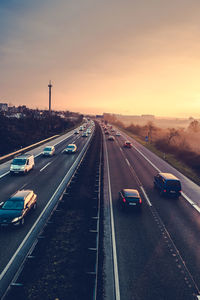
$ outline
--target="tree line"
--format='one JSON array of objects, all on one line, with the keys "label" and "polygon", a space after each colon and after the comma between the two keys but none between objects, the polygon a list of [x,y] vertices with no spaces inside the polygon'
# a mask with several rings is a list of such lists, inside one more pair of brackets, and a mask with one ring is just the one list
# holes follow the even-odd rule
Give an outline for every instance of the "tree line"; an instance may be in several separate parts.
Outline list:
[{"label": "tree line", "polygon": [[83,116],[78,114],[74,118],[69,117],[63,118],[58,115],[54,115],[50,116],[48,114],[40,118],[37,117],[32,114],[27,114],[20,118],[14,117],[10,118],[2,113],[0,113],[0,156],[7,154],[25,147],[54,135],[62,133],[80,123],[82,122]]}]

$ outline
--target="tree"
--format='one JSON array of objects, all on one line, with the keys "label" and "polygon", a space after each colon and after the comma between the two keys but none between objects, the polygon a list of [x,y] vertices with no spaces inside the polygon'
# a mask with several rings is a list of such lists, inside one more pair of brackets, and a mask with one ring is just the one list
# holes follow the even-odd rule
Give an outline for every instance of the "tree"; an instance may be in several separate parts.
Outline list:
[{"label": "tree", "polygon": [[169,145],[172,140],[173,138],[174,140],[174,138],[179,136],[179,131],[177,129],[173,128],[169,128],[168,137],[168,144],[169,142]]},{"label": "tree", "polygon": [[188,130],[196,133],[199,131],[200,131],[200,124],[197,120],[194,120],[189,124],[188,129]]}]

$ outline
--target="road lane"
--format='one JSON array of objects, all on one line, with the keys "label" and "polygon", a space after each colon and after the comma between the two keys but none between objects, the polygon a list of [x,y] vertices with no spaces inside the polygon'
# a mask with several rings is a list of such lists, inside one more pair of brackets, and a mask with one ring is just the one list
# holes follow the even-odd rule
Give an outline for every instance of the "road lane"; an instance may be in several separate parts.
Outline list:
[{"label": "road lane", "polygon": [[[26,176],[6,176],[0,179],[1,201],[5,201],[10,195],[20,188],[33,189],[38,196],[38,205],[37,210],[30,214],[25,221],[25,226],[22,228],[3,228],[0,232],[0,273],[1,273],[13,254],[19,246],[21,242],[36,220],[49,200],[72,165],[88,139],[86,138],[82,138],[79,134],[78,138],[73,136],[66,141],[58,145],[58,148],[54,157],[48,158],[40,156],[36,158],[36,168]],[[75,140],[78,147],[78,152],[74,154],[70,155],[62,153],[67,144]],[[41,173],[41,168],[46,166]]]},{"label": "road lane", "polygon": [[[119,275],[121,299],[193,299],[193,293],[197,293],[197,290],[188,271],[184,266],[184,262],[178,258],[178,251],[170,238],[162,220],[154,209],[145,199],[144,193],[140,192],[143,200],[143,206],[142,213],[132,212],[121,212],[117,206],[118,192],[121,188],[136,188],[140,191],[140,185],[137,179],[131,171],[130,166],[137,172],[132,164],[132,158],[135,154],[128,156],[122,147],[122,151],[116,142],[107,142],[110,171],[111,185],[116,237],[117,253],[119,268]],[[150,181],[146,164],[139,178],[143,185],[143,177],[147,176]],[[138,156],[134,159],[138,162]],[[152,200],[147,191],[148,197]],[[145,191],[147,187],[144,185]]]}]

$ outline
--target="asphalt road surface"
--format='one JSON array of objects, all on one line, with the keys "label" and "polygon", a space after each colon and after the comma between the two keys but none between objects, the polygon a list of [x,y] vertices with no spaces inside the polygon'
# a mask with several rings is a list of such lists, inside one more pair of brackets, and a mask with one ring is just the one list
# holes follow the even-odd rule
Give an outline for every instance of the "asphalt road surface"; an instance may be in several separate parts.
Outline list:
[{"label": "asphalt road surface", "polygon": [[[133,141],[135,148],[128,149],[123,147],[124,141],[128,139],[123,133],[120,137],[115,137],[115,141],[109,141],[106,136],[104,137],[105,143],[105,156],[107,156],[107,165],[105,169],[107,176],[105,187],[108,191],[107,196],[110,200],[113,211],[113,225],[114,234],[113,253],[115,289],[115,299],[128,300],[169,300],[196,299],[199,294],[200,284],[200,245],[199,241],[200,223],[200,217],[198,209],[196,209],[182,196],[178,199],[161,197],[153,185],[153,177],[157,174],[159,168],[164,172],[169,172],[170,168],[167,163],[157,158],[137,143]],[[142,211],[130,210],[123,211],[119,208],[118,201],[118,191],[123,188],[133,188],[138,190],[142,198],[143,204]],[[194,197],[193,185],[186,182],[183,186],[184,190],[183,192]],[[109,284],[107,284],[106,300],[110,298]],[[198,195],[198,187],[196,187],[195,196]],[[108,256],[105,261],[110,264]],[[105,198],[105,207],[108,202]],[[106,280],[109,282],[110,274]],[[191,200],[197,201],[196,197]]]}]

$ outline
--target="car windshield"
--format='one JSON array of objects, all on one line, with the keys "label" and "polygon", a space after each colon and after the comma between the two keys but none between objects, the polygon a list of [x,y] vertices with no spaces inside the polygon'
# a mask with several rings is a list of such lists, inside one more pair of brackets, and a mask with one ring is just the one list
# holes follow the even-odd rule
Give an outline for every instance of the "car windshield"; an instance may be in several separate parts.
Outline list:
[{"label": "car windshield", "polygon": [[12,165],[25,165],[26,163],[26,159],[21,159],[17,158],[13,160]]},{"label": "car windshield", "polygon": [[48,147],[44,148],[44,151],[52,151],[52,148],[51,147]]},{"label": "car windshield", "polygon": [[70,149],[74,149],[76,147],[73,145],[68,145],[67,148]]},{"label": "car windshield", "polygon": [[22,210],[24,207],[24,201],[22,200],[17,200],[16,202],[16,198],[15,200],[10,200],[6,201],[2,207],[2,209],[11,210]]}]

